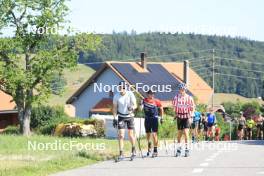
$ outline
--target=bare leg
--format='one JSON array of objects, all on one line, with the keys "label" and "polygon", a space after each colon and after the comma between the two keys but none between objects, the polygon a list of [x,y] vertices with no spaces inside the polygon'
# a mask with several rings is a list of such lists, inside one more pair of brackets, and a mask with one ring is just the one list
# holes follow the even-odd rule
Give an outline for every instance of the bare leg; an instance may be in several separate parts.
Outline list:
[{"label": "bare leg", "polygon": [[123,154],[124,142],[125,129],[120,129],[119,132],[119,137],[118,135],[119,139],[119,143],[120,155]]},{"label": "bare leg", "polygon": [[132,146],[133,148],[135,145],[135,140],[134,129],[129,129],[128,132],[129,139]]},{"label": "bare leg", "polygon": [[181,142],[182,132],[182,130],[178,130],[177,141],[180,145]]},{"label": "bare leg", "polygon": [[184,129],[184,133],[185,145],[187,149],[189,138],[189,129],[187,128]]},{"label": "bare leg", "polygon": [[158,138],[157,133],[152,133],[153,137],[153,139],[154,147],[158,147]]}]

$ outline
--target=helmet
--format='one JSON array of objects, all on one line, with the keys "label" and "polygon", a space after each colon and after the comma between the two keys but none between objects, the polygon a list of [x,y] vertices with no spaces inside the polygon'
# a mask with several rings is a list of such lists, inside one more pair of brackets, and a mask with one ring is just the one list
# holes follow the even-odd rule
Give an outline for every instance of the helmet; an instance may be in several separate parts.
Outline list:
[{"label": "helmet", "polygon": [[182,89],[186,90],[187,88],[186,84],[182,83],[181,82],[178,86],[179,89]]}]

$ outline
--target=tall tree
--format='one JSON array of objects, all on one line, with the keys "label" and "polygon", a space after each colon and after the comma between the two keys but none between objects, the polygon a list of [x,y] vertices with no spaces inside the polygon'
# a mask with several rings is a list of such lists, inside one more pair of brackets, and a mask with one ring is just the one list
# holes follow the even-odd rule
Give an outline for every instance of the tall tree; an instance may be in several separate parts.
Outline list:
[{"label": "tall tree", "polygon": [[30,135],[30,119],[32,106],[43,101],[52,92],[52,86],[53,76],[57,74],[61,74],[64,69],[74,67],[77,63],[78,53],[82,50],[95,50],[102,40],[96,36],[91,34],[79,33],[72,36],[58,34],[59,30],[71,32],[62,27],[66,25],[65,17],[68,13],[68,8],[65,0],[0,0],[0,30],[2,33],[13,37],[0,37],[0,76],[1,90],[12,96],[17,106],[19,116],[21,133],[24,135]]}]

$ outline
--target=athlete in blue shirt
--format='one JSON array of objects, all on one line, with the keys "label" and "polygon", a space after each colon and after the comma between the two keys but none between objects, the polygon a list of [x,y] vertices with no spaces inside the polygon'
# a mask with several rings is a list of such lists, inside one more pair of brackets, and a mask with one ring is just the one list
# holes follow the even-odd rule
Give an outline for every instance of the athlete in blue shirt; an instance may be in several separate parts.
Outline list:
[{"label": "athlete in blue shirt", "polygon": [[201,117],[201,113],[197,111],[195,111],[193,115],[192,130],[192,142],[193,142],[197,141],[198,137],[198,130],[200,130]]}]

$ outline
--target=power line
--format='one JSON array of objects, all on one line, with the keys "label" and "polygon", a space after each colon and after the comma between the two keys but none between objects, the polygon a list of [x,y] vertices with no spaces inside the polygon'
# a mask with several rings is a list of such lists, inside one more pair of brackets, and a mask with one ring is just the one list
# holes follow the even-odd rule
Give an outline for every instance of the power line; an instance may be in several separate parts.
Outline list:
[{"label": "power line", "polygon": [[217,65],[214,67],[220,67],[234,69],[238,70],[251,72],[262,73],[264,74],[264,72],[263,71],[253,70],[247,69],[243,69],[236,67],[232,67],[221,65]]},{"label": "power line", "polygon": [[[237,54],[241,52],[229,50],[216,49],[214,50],[219,51],[223,53],[227,53],[232,52],[230,53]],[[258,54],[254,54],[255,56],[259,56],[264,57],[264,55]],[[245,52],[247,52],[246,50]]]},{"label": "power line", "polygon": [[191,51],[179,52],[170,54],[162,55],[150,56],[147,58],[155,58],[164,57],[171,56],[180,55],[189,54],[193,54],[195,52],[200,52],[198,53],[202,52],[206,52],[214,50],[212,49],[204,49],[206,50],[201,50]]},{"label": "power line", "polygon": [[[206,59],[202,59],[198,60],[189,62],[192,63],[190,64],[195,63],[208,60],[212,60],[212,58],[207,58]],[[189,61],[190,61],[190,60],[189,59]]]},{"label": "power line", "polygon": [[96,64],[103,64],[107,62],[125,62],[132,61],[136,62],[140,60],[138,59],[128,59],[126,60],[108,60],[97,62],[92,62],[78,63],[79,64],[89,65]]},{"label": "power line", "polygon": [[191,67],[192,69],[202,67],[208,67],[207,64],[206,66],[204,62],[203,64],[197,65],[193,67],[194,66]]},{"label": "power line", "polygon": [[[207,58],[209,56],[202,56],[200,57],[196,57],[189,59],[186,60],[191,61],[190,63],[202,60],[205,60],[200,58]],[[197,59],[201,59],[200,60],[196,60]],[[192,61],[195,60],[197,61]]]},{"label": "power line", "polygon": [[207,69],[213,68],[213,66],[209,67],[206,67],[194,70],[195,71],[197,71]]},{"label": "power line", "polygon": [[264,79],[258,79],[253,77],[241,76],[231,74],[227,74],[216,72],[215,73],[215,74],[220,75],[228,76],[233,77],[244,78],[258,80],[264,80]]},{"label": "power line", "polygon": [[228,58],[216,57],[214,58],[217,59],[221,59],[233,61],[241,62],[253,64],[258,65],[263,65],[264,67],[264,63],[254,62],[247,61],[235,59]]}]

